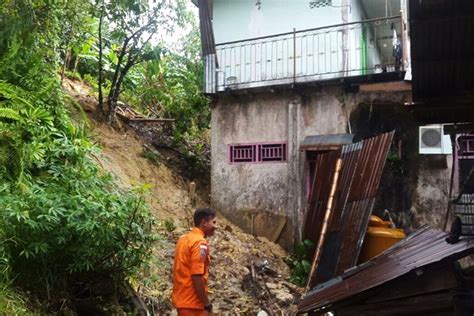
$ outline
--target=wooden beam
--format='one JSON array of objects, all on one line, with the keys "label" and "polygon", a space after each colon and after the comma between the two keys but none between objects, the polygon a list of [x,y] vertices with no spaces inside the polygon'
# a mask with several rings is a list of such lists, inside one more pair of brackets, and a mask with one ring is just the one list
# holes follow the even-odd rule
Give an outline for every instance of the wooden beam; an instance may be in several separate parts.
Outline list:
[{"label": "wooden beam", "polygon": [[375,83],[365,84],[361,84],[359,87],[359,92],[378,92],[382,91],[386,92],[405,91],[410,91],[412,90],[412,86],[410,82],[402,81],[394,81],[392,82]]}]

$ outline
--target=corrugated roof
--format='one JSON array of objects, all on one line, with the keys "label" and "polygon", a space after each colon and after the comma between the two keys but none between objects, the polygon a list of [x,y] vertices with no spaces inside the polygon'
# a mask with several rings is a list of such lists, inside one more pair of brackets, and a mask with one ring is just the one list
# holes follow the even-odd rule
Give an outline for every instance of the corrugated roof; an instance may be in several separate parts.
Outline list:
[{"label": "corrugated roof", "polygon": [[432,229],[428,227],[424,227],[419,230],[376,257],[358,266],[348,270],[341,275],[315,287],[303,297],[298,307],[298,312],[302,313],[327,308],[336,303],[401,276],[417,268],[449,258],[456,259],[463,257],[474,252],[474,239],[461,239],[457,244],[448,244],[445,240],[449,233]]},{"label": "corrugated roof", "polygon": [[214,38],[213,27],[211,18],[212,14],[211,7],[209,0],[198,0],[199,14],[201,41],[203,56],[207,56],[212,54],[216,54],[215,42]]},{"label": "corrugated roof", "polygon": [[354,135],[348,134],[330,134],[328,135],[314,135],[306,136],[300,146],[300,150],[330,150],[339,148],[343,145],[352,144]]}]

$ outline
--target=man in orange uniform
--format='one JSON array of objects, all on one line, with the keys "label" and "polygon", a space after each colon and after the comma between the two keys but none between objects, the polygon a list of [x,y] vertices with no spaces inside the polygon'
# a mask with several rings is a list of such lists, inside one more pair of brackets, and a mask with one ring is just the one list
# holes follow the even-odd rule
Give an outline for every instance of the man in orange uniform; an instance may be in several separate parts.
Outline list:
[{"label": "man in orange uniform", "polygon": [[213,315],[211,306],[207,293],[208,269],[210,261],[209,248],[205,238],[214,234],[216,223],[216,215],[215,211],[209,208],[197,209],[194,214],[194,226],[190,232],[180,237],[176,245],[173,269],[173,288],[172,297],[173,305],[177,308],[179,316],[204,316]]}]

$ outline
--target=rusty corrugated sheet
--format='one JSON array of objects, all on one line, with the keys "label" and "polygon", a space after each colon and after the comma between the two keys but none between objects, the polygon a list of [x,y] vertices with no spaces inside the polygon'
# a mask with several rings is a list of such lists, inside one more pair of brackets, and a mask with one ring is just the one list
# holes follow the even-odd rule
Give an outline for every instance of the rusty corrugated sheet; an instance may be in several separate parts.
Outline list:
[{"label": "rusty corrugated sheet", "polygon": [[312,180],[312,189],[308,201],[309,201],[304,230],[304,238],[312,240],[316,245],[319,239],[319,235],[324,216],[327,205],[330,189],[330,184],[337,159],[341,156],[341,150],[340,150],[331,151],[318,154],[315,161],[315,173]]},{"label": "rusty corrugated sheet", "polygon": [[454,260],[465,256],[474,252],[474,239],[464,239],[455,244],[448,244],[444,239],[449,235],[445,232],[434,230],[428,227],[424,227],[405,239],[388,249],[383,253],[359,266],[349,270],[343,274],[331,280],[316,287],[310,291],[304,296],[299,304],[298,309],[299,313],[322,310],[346,299],[401,276],[417,268],[433,263],[438,262],[449,257]]},{"label": "rusty corrugated sheet", "polygon": [[341,230],[342,238],[341,253],[335,269],[335,274],[338,274],[350,267],[356,264],[367,228],[369,218],[372,211],[386,159],[389,151],[394,132],[390,132],[363,141],[362,148],[358,156],[357,162],[347,166],[350,168],[355,168],[354,176],[348,193],[347,202],[342,209],[341,220],[343,226]]},{"label": "rusty corrugated sheet", "polygon": [[341,175],[338,183],[336,196],[331,213],[329,228],[323,247],[321,258],[312,258],[320,261],[314,274],[309,276],[309,286],[331,279],[335,275],[348,268],[354,266],[357,260],[367,227],[369,217],[373,207],[384,165],[394,132],[390,132],[352,144],[343,146],[341,150],[331,152],[318,155],[315,173],[313,179],[312,191],[310,196],[304,237],[312,240],[317,244],[329,196],[330,184],[335,164],[338,158],[342,158],[342,166]]},{"label": "rusty corrugated sheet", "polygon": [[208,0],[199,0],[198,4],[199,10],[200,29],[201,39],[201,43],[204,67],[204,78],[203,82],[204,86],[203,89],[205,94],[212,94],[216,92],[217,83],[216,70],[218,63],[216,55],[215,41],[214,37],[213,28],[211,17],[211,9]]},{"label": "rusty corrugated sheet", "polygon": [[210,6],[209,5],[208,0],[199,0],[199,19],[200,23],[201,43],[203,56],[211,55],[212,54],[216,55],[215,43],[212,23],[211,18]]}]

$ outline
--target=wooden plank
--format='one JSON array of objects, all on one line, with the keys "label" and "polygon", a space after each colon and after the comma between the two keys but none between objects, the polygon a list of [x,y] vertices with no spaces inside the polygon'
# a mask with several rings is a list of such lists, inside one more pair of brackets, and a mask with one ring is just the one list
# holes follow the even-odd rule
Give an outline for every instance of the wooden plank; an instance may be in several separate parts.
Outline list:
[{"label": "wooden plank", "polygon": [[160,119],[144,118],[131,118],[128,120],[136,122],[150,122],[148,123],[157,122],[173,122],[176,120],[174,119],[168,119],[164,118]]},{"label": "wooden plank", "polygon": [[271,241],[276,243],[282,232],[287,222],[286,216],[285,218],[280,218],[276,228],[273,233],[273,234],[270,239]]},{"label": "wooden plank", "polygon": [[286,216],[277,214],[267,211],[258,211],[251,215],[251,231],[252,235],[265,237],[269,240],[274,241],[275,238],[278,239],[287,221]]},{"label": "wooden plank", "polygon": [[411,83],[404,81],[396,81],[392,82],[375,83],[367,84],[361,84],[359,87],[359,92],[373,92],[382,91],[386,92],[397,91],[411,91],[412,87]]}]

